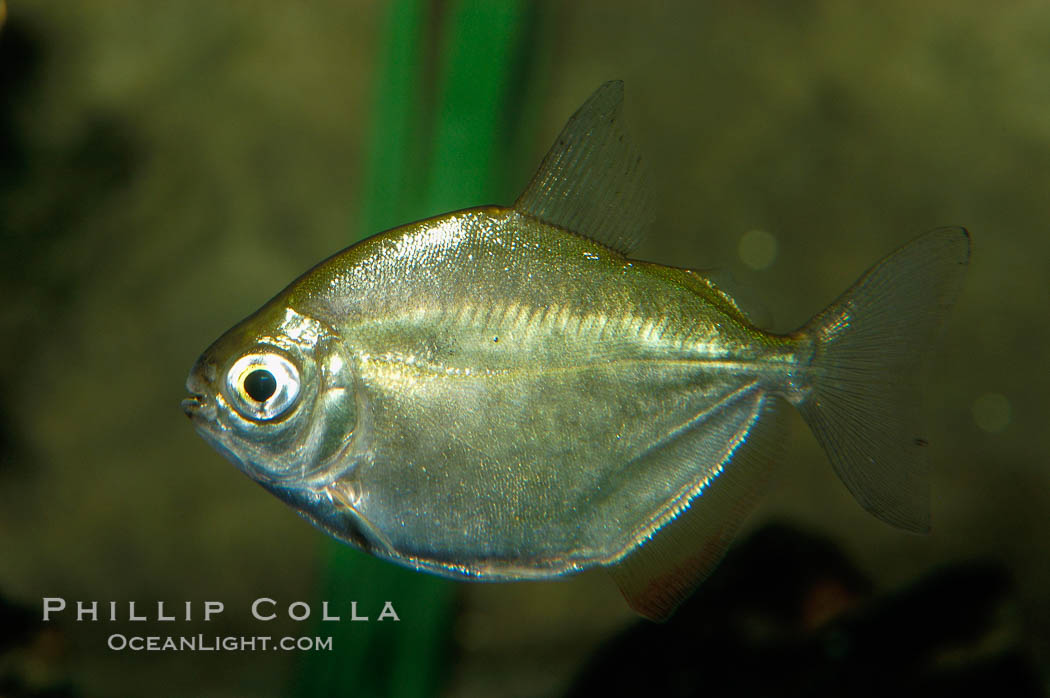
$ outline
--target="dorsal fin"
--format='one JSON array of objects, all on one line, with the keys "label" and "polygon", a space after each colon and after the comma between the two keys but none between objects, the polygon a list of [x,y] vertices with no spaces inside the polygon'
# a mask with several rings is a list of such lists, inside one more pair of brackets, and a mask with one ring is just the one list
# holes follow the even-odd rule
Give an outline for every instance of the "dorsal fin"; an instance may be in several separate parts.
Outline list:
[{"label": "dorsal fin", "polygon": [[639,154],[626,135],[622,123],[623,82],[611,81],[602,85],[571,118],[544,159],[539,169],[513,207],[519,212],[584,236],[626,255],[636,246],[652,223],[653,213]]}]

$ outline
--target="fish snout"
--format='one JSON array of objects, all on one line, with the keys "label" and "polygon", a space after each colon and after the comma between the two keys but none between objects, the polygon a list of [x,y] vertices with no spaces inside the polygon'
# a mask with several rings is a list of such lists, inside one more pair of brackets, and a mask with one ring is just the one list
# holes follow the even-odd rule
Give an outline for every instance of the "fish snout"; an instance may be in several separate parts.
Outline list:
[{"label": "fish snout", "polygon": [[180,404],[182,409],[190,419],[214,420],[216,409],[215,401],[211,396],[213,392],[213,380],[216,372],[214,363],[201,356],[194,365],[190,372],[185,385],[190,397],[182,400]]},{"label": "fish snout", "polygon": [[190,397],[182,400],[180,405],[183,410],[190,419],[201,419],[210,420],[214,417],[215,411],[214,403],[209,401],[204,395],[195,394]]}]

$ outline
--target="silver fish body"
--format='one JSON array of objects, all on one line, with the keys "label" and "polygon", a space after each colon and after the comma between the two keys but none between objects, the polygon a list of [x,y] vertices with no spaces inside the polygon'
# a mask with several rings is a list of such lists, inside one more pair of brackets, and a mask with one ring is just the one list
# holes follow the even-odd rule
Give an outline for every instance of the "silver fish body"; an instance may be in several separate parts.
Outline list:
[{"label": "silver fish body", "polygon": [[[610,568],[633,607],[649,617],[665,617],[717,561],[765,480],[779,436],[778,416],[789,402],[803,411],[850,490],[875,514],[906,529],[926,526],[923,462],[911,438],[912,414],[900,407],[917,362],[908,353],[886,353],[888,341],[925,346],[956,291],[970,246],[964,230],[935,231],[887,258],[828,310],[791,336],[774,335],[755,328],[730,298],[696,272],[631,260],[626,255],[647,219],[633,154],[617,129],[622,86],[610,82],[574,118],[515,207],[480,207],[429,219],[379,234],[319,264],[209,348],[191,371],[185,407],[202,435],[254,479],[330,534],[379,556],[446,576],[490,580],[555,577],[601,564]],[[919,297],[895,315],[887,321],[886,306],[898,295]]]}]

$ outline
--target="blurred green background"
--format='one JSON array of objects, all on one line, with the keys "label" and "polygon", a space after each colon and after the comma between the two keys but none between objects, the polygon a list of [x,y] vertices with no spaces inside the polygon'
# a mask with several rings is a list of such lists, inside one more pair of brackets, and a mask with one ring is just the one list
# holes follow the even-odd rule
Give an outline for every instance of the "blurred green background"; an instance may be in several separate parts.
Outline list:
[{"label": "blurred green background", "polygon": [[[411,219],[473,204],[512,202],[566,119],[601,82],[626,81],[626,115],[647,160],[659,208],[656,228],[636,257],[716,271],[777,330],[792,329],[830,301],[876,259],[921,231],[950,223],[968,226],[976,242],[971,275],[930,372],[928,437],[933,465],[933,534],[909,536],[874,520],[849,497],[799,418],[773,491],[748,526],[779,517],[829,535],[883,588],[893,588],[945,562],[985,557],[1002,562],[1015,579],[1020,632],[1042,670],[1050,665],[1050,453],[1047,314],[1050,267],[1050,6],[1037,2],[844,2],[636,3],[314,2],[310,4],[70,2],[11,3],[0,39],[0,327],[0,595],[38,611],[41,597],[143,603],[222,600],[228,610],[215,621],[172,624],[165,632],[249,635],[338,634],[336,653],[116,653],[104,647],[110,632],[144,632],[133,623],[60,623],[61,636],[5,656],[0,665],[32,686],[67,685],[83,695],[275,695],[346,690],[357,681],[366,695],[557,695],[600,641],[635,620],[601,573],[557,583],[463,586],[391,570],[334,546],[199,440],[178,408],[188,367],[208,343],[315,262],[367,234]],[[251,600],[372,599],[378,588],[400,606],[401,623],[325,626],[282,619],[262,626],[247,613]]]}]

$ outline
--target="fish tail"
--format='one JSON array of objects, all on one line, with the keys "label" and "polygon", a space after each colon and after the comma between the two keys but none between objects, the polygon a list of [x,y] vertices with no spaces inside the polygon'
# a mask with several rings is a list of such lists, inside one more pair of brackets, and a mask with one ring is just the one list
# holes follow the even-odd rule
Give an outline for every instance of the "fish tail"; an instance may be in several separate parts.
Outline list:
[{"label": "fish tail", "polygon": [[970,236],[964,228],[943,228],[926,233],[882,259],[829,307],[806,324],[795,336],[812,352],[805,369],[791,378],[799,383],[791,387],[787,396],[796,405],[822,445],[841,480],[865,509],[894,526],[917,532],[929,531],[930,515],[928,471],[924,440],[917,429],[923,387],[917,376],[946,314],[959,293],[970,254]]}]

